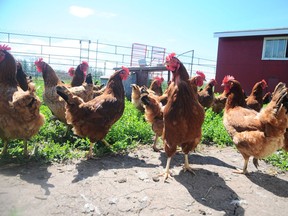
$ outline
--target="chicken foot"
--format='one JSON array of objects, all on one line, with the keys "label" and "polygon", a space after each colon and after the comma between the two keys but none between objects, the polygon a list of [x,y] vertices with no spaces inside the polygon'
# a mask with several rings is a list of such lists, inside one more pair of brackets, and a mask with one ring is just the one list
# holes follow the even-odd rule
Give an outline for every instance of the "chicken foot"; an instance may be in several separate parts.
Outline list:
[{"label": "chicken foot", "polygon": [[[87,155],[87,159],[93,159],[94,158],[93,153],[93,148],[95,144],[94,142],[90,142],[90,146],[89,151]],[[106,140],[102,139],[101,142],[103,142],[103,144],[109,148],[111,148],[111,146]]]},{"label": "chicken foot", "polygon": [[259,165],[258,159],[257,158],[253,158],[253,162],[254,166],[258,169]]},{"label": "chicken foot", "polygon": [[196,175],[192,168],[190,167],[189,163],[188,154],[185,154],[184,157],[184,163],[183,168],[184,172],[188,171],[193,174]]},{"label": "chicken foot", "polygon": [[164,181],[165,183],[167,179],[170,178],[171,178],[170,169],[169,171],[171,159],[173,157],[168,157],[166,167],[164,172],[158,175],[159,176],[164,176]]},{"label": "chicken foot", "polygon": [[89,151],[87,155],[87,159],[93,159],[93,152],[94,142],[90,142],[90,146]]},{"label": "chicken foot", "polygon": [[244,158],[244,163],[243,170],[234,170],[233,173],[240,174],[247,174],[248,173],[247,170],[248,163],[249,159],[249,156],[248,158]]},{"label": "chicken foot", "polygon": [[164,149],[162,148],[158,148],[157,145],[157,141],[159,137],[156,133],[155,138],[155,139],[152,147],[155,152],[160,152],[160,150]]},{"label": "chicken foot", "polygon": [[24,156],[27,157],[29,155],[27,145],[27,140],[22,141],[24,142],[24,147],[23,152],[24,150]]},{"label": "chicken foot", "polygon": [[8,141],[7,140],[3,140],[3,148],[1,154],[2,155],[6,155],[8,151]]}]

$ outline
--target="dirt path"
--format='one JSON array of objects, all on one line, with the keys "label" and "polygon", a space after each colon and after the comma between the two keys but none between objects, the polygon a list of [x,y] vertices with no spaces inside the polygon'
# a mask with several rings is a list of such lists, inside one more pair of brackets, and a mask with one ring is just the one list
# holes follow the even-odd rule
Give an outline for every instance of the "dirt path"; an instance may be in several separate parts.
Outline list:
[{"label": "dirt path", "polygon": [[287,215],[288,209],[288,173],[282,173],[275,175],[276,169],[260,160],[260,172],[250,162],[248,169],[251,173],[246,176],[231,173],[235,166],[241,168],[243,163],[242,156],[230,147],[222,149],[211,146],[202,145],[198,153],[191,154],[189,158],[193,167],[197,169],[194,176],[190,173],[184,173],[181,168],[184,158],[182,152],[175,155],[171,163],[171,169],[174,177],[167,183],[154,177],[161,172],[166,163],[166,154],[153,152],[150,146],[144,146],[124,156],[108,156],[94,160],[82,160],[64,164],[44,165],[34,164],[16,165],[11,164],[0,167],[0,215],[26,216],[39,215],[123,215],[175,216],[188,215],[274,215],[281,216]]}]

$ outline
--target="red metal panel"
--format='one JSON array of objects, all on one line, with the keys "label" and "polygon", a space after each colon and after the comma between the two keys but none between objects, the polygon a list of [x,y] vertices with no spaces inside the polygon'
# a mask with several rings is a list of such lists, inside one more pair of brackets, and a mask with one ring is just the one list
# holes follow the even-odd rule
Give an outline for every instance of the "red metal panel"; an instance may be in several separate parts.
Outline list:
[{"label": "red metal panel", "polygon": [[[255,83],[263,79],[267,80],[268,86],[267,91],[273,91],[277,81],[281,81],[288,84],[288,60],[262,60],[262,53],[264,36],[255,36],[251,37],[245,37],[223,38],[219,38],[218,47],[218,51],[216,71],[216,79],[219,84],[221,84],[224,76],[229,75],[233,75],[241,84],[244,90],[248,94],[250,94],[252,88]],[[217,85],[214,91],[220,92],[224,91],[221,85]]]},{"label": "red metal panel", "polygon": [[132,46],[131,61],[130,66],[139,66],[139,60],[146,60],[147,49],[147,45],[135,43],[133,43]]}]

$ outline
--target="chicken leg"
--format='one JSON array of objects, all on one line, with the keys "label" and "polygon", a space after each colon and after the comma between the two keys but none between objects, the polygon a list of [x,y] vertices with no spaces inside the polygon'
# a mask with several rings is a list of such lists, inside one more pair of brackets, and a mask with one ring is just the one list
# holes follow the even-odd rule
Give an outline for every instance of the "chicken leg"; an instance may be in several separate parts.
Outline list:
[{"label": "chicken leg", "polygon": [[153,147],[152,147],[155,152],[158,152],[164,148],[158,148],[157,146],[157,142],[159,137],[156,133],[155,135],[155,139],[153,145]]},{"label": "chicken leg", "polygon": [[159,176],[164,176],[164,182],[169,178],[171,178],[170,171],[169,169],[170,167],[171,158],[173,157],[168,157],[166,167],[164,173],[159,174]]},{"label": "chicken leg", "polygon": [[184,172],[188,171],[195,175],[196,175],[192,168],[190,167],[189,163],[188,154],[185,154],[184,157],[185,162],[184,160],[184,164],[183,168]]},{"label": "chicken leg", "polygon": [[8,150],[8,141],[7,140],[3,140],[3,147],[1,155],[6,155]]},{"label": "chicken leg", "polygon": [[[87,157],[87,159],[93,159],[94,158],[93,155],[93,148],[95,143],[90,141],[88,142],[90,142],[90,146],[89,151]],[[100,141],[104,143],[103,144],[109,148],[111,148],[111,145],[104,139],[103,139]]]},{"label": "chicken leg", "polygon": [[104,139],[102,139],[101,142],[103,142],[106,147],[111,148],[111,145]]},{"label": "chicken leg", "polygon": [[27,157],[29,155],[27,145],[27,140],[26,139],[22,142],[24,142],[24,147],[23,152],[24,150],[24,156]]},{"label": "chicken leg", "polygon": [[259,165],[258,159],[257,158],[253,158],[253,162],[254,166],[258,169]]},{"label": "chicken leg", "polygon": [[233,173],[242,174],[247,174],[248,173],[247,170],[248,163],[249,159],[249,157],[247,158],[248,157],[244,157],[244,163],[243,170],[237,170],[233,171]]},{"label": "chicken leg", "polygon": [[93,148],[95,143],[90,141],[88,142],[90,142],[90,146],[89,151],[87,157],[87,159],[93,159]]}]

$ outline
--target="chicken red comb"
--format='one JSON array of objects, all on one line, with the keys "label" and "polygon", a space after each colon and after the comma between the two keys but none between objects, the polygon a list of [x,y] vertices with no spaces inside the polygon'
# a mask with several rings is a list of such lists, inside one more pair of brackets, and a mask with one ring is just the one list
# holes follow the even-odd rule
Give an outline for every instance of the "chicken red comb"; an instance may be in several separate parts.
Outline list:
[{"label": "chicken red comb", "polygon": [[172,53],[167,56],[166,57],[166,61],[170,61],[172,58],[176,56],[176,54],[174,52]]},{"label": "chicken red comb", "polygon": [[43,58],[39,58],[39,59],[35,61],[35,65],[38,72],[42,72],[42,68]]},{"label": "chicken red comb", "polygon": [[88,62],[86,61],[82,61],[81,65],[82,64],[83,64],[87,66],[89,66]]},{"label": "chicken red comb", "polygon": [[43,58],[39,58],[39,59],[35,61],[35,65],[39,65],[39,63],[43,62]]},{"label": "chicken red comb", "polygon": [[74,67],[70,67],[68,71],[69,76],[72,76],[70,77],[74,76],[75,67],[74,69]]},{"label": "chicken red comb", "polygon": [[7,45],[3,44],[4,45],[0,45],[0,50],[2,50],[5,51],[3,50],[7,51],[12,49]]},{"label": "chicken red comb", "polygon": [[123,69],[126,73],[130,73],[129,69],[127,67],[123,66],[122,67],[122,71]]},{"label": "chicken red comb", "polygon": [[122,70],[120,71],[124,71],[124,73],[120,73],[120,76],[122,80],[126,80],[128,77],[130,72],[129,69],[123,66],[122,65]]},{"label": "chicken red comb", "polygon": [[230,81],[235,80],[235,78],[234,77],[230,75],[226,75],[223,80],[222,83],[226,83]]},{"label": "chicken red comb", "polygon": [[268,86],[266,81],[263,79],[261,82],[266,86]]},{"label": "chicken red comb", "polygon": [[196,71],[196,74],[202,78],[204,81],[206,78],[205,74],[201,71]]},{"label": "chicken red comb", "polygon": [[171,71],[175,71],[179,69],[180,67],[180,63],[179,58],[178,60],[175,56],[176,54],[174,53],[172,53],[167,56],[166,57],[166,61],[165,63],[167,70]]},{"label": "chicken red comb", "polygon": [[216,80],[214,79],[212,79],[209,81],[215,85],[217,85],[218,84]]},{"label": "chicken red comb", "polygon": [[153,79],[157,80],[160,84],[164,81],[164,78],[162,77],[157,76]]}]

